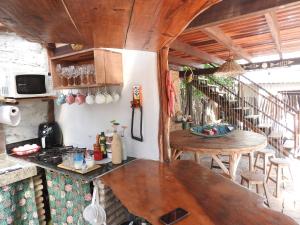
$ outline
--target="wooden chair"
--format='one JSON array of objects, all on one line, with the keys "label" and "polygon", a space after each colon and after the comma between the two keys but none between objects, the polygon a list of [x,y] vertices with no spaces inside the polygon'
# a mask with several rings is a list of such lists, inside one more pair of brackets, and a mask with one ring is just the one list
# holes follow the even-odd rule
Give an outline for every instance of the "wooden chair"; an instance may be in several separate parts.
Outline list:
[{"label": "wooden chair", "polygon": [[[269,158],[271,157],[275,157],[275,152],[270,149],[262,149],[264,150],[257,151],[257,153],[254,164],[254,170],[257,169],[259,169],[263,171],[264,175],[267,175],[267,163],[269,162]],[[258,165],[261,158],[262,158],[262,162],[263,162],[262,166],[260,166]]]},{"label": "wooden chair", "polygon": [[[280,193],[280,186],[284,178],[283,174],[283,170],[286,168],[288,168],[292,182],[293,182],[293,178],[290,167],[290,164],[288,160],[284,158],[271,158],[270,161],[270,166],[266,182],[269,180],[273,181],[276,185],[275,192],[275,197],[279,197]],[[271,175],[272,167],[275,167],[276,169],[276,177],[275,179],[270,176]],[[280,174],[280,170],[281,172],[281,177]]]},{"label": "wooden chair", "polygon": [[262,186],[264,191],[264,195],[266,196],[266,205],[269,206],[269,201],[267,189],[266,190],[265,175],[263,174],[258,173],[251,171],[245,171],[241,173],[241,184],[243,187],[244,182],[247,182],[247,186],[249,190],[252,184],[256,186],[256,193],[259,194],[259,186]]}]

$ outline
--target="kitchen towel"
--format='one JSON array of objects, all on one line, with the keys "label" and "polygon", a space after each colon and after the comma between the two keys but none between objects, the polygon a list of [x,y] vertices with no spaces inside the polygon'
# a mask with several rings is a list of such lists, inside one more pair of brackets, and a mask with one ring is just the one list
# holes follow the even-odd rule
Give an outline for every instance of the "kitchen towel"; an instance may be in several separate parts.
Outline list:
[{"label": "kitchen towel", "polygon": [[1,107],[0,105],[0,123],[7,124],[7,125],[16,126],[20,123],[21,119],[21,115],[18,107],[6,105],[2,105]]}]

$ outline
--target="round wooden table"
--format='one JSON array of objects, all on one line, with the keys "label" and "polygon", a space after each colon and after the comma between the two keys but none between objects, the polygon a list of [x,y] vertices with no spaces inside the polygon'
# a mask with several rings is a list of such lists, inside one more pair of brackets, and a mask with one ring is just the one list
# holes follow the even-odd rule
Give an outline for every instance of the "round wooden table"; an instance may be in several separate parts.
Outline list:
[{"label": "round wooden table", "polygon": [[[189,130],[178,130],[170,133],[170,145],[172,152],[172,159],[174,160],[178,159],[183,152],[191,152],[195,154],[196,160],[199,162],[200,155],[208,155],[212,157],[218,164],[225,173],[229,175],[234,181],[236,173],[236,170],[242,154],[250,154],[250,168],[253,168],[253,153],[256,151],[261,150],[267,146],[267,137],[261,134],[248,131],[236,130],[227,135],[223,137],[213,138],[207,138],[191,134]],[[229,162],[229,171],[223,163],[218,156],[220,155],[228,155],[230,159]]]}]

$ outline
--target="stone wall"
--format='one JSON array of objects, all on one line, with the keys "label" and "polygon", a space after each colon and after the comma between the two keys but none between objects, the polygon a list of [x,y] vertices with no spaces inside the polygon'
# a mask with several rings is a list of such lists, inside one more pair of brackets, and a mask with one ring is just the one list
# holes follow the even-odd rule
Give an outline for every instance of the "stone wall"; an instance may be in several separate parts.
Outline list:
[{"label": "stone wall", "polygon": [[[46,50],[38,43],[29,42],[13,33],[8,33],[0,32],[0,76],[11,76],[14,74],[27,74],[31,73],[42,74],[47,74],[48,70],[48,62]],[[40,123],[46,121],[47,111],[47,103],[38,101],[27,101],[29,102],[18,104],[19,109],[20,107],[22,119],[20,124],[16,127],[7,126],[3,125],[6,136],[6,143],[12,143],[37,137],[37,130]]]}]

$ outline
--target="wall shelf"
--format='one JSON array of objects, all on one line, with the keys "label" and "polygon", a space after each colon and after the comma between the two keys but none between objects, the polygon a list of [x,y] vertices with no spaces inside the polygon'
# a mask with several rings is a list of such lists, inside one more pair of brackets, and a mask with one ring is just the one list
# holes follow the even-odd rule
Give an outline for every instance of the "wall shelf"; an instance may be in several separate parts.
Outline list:
[{"label": "wall shelf", "polygon": [[[75,89],[86,88],[101,87],[107,85],[122,85],[123,83],[122,54],[117,52],[95,48],[92,48],[79,51],[68,53],[62,55],[56,56],[50,58],[51,66],[51,72],[53,80],[53,85],[54,89]],[[62,67],[66,67],[71,65],[78,66],[86,64],[93,64],[95,69],[95,81],[89,84],[71,85],[63,85],[64,81],[66,84],[66,78],[61,77],[56,71],[56,67],[59,63]]]},{"label": "wall shelf", "polygon": [[46,97],[38,97],[22,98],[8,98],[0,97],[0,104],[16,105],[22,102],[35,101],[47,101],[54,100],[58,97],[54,96],[48,96]]}]

